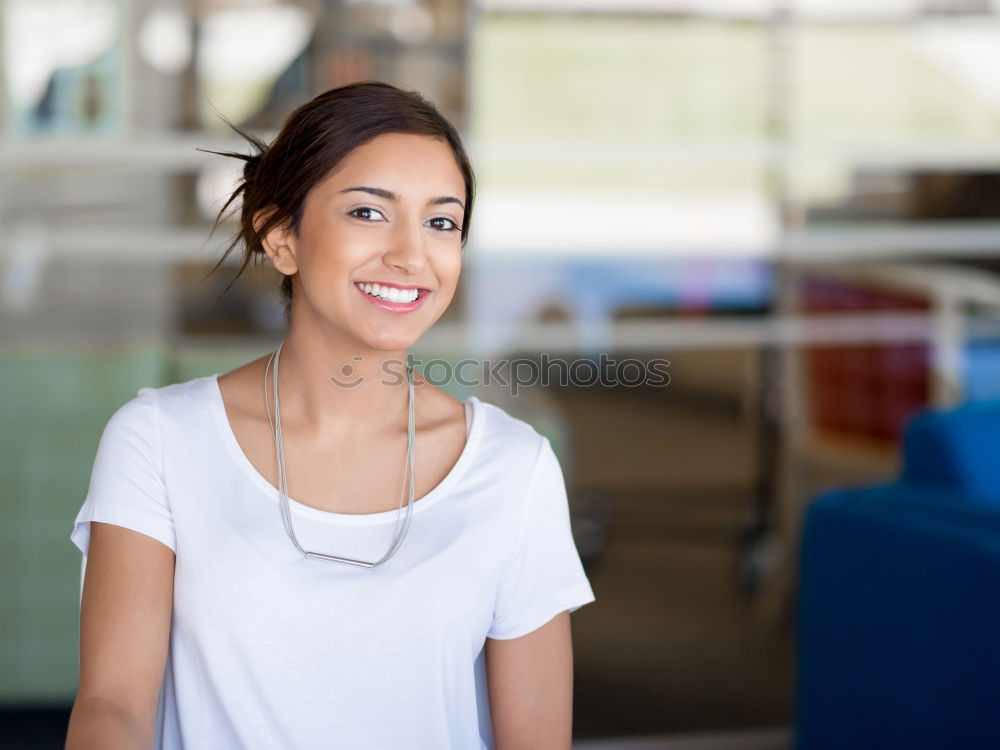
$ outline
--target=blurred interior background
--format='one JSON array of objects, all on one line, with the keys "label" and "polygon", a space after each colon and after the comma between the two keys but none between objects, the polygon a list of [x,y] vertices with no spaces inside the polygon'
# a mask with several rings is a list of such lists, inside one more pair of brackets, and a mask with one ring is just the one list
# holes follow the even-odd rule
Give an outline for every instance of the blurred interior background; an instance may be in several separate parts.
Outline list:
[{"label": "blurred interior background", "polygon": [[282,332],[277,275],[253,267],[220,299],[237,266],[210,275],[231,227],[208,233],[240,163],[196,149],[244,149],[219,114],[269,140],[293,108],[328,88],[371,77],[421,91],[462,130],[481,185],[459,293],[448,312],[413,350],[418,358],[556,356],[592,362],[599,357],[670,360],[668,386],[538,384],[511,394],[444,383],[459,398],[474,393],[532,424],[554,441],[570,490],[575,536],[598,600],[575,614],[575,733],[580,747],[787,748],[800,744],[808,666],[801,657],[801,543],[804,512],[821,492],[891,482],[904,470],[901,440],[916,414],[1000,398],[1000,1],[979,0],[0,0],[0,476],[0,734],[5,747],[61,747],[78,674],[79,554],[68,535],[86,490],[100,432],[112,412],[139,390],[231,369],[274,348]]}]

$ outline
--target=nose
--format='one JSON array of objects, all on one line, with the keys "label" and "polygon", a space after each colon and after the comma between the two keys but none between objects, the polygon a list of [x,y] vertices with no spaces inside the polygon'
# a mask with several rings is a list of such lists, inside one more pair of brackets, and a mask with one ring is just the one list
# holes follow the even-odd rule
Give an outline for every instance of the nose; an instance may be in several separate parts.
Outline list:
[{"label": "nose", "polygon": [[383,263],[388,267],[407,274],[417,274],[422,270],[426,263],[424,239],[419,220],[401,220],[396,222],[390,237],[390,243],[382,256]]}]

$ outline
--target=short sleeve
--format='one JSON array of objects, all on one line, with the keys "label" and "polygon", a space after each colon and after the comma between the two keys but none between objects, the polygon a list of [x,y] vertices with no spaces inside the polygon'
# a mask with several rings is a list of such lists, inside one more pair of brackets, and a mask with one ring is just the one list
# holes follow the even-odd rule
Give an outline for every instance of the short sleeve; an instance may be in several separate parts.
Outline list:
[{"label": "short sleeve", "polygon": [[561,468],[548,439],[544,437],[528,487],[518,534],[518,540],[511,557],[501,574],[494,609],[493,621],[487,637],[495,639],[512,639],[526,634],[545,624],[562,611],[572,612],[595,599],[572,536],[567,494]]},{"label": "short sleeve", "polygon": [[163,477],[158,408],[154,388],[141,388],[136,397],[119,408],[110,418],[101,435],[86,498],[75,520],[70,539],[86,557],[89,548],[90,522],[96,521],[125,527],[149,536],[176,551],[175,533]]}]

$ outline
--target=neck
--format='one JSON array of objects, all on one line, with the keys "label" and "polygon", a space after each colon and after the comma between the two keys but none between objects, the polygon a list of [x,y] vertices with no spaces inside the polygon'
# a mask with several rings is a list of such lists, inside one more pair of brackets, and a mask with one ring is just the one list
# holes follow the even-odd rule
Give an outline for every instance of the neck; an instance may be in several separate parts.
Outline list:
[{"label": "neck", "polygon": [[266,386],[270,407],[274,408],[274,364],[278,364],[278,392],[283,426],[290,425],[334,439],[373,436],[406,429],[408,422],[409,385],[407,378],[407,351],[361,350],[355,347],[311,344],[289,333],[267,371]]}]

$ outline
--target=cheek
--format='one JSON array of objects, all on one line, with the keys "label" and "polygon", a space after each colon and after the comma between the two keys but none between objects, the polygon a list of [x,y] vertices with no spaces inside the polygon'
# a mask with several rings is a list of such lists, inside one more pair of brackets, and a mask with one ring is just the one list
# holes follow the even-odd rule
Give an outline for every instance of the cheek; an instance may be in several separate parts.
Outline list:
[{"label": "cheek", "polygon": [[366,262],[371,253],[370,241],[366,242],[364,237],[360,237],[349,232],[331,230],[323,234],[315,237],[300,250],[300,268],[305,275],[318,275],[349,274],[358,266]]},{"label": "cheek", "polygon": [[443,283],[446,279],[454,283],[460,274],[462,266],[462,251],[460,246],[458,247],[452,247],[442,248],[440,252],[434,255],[434,264],[436,273]]}]

